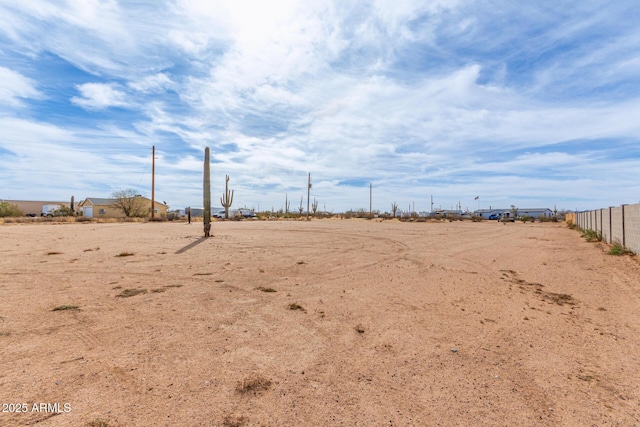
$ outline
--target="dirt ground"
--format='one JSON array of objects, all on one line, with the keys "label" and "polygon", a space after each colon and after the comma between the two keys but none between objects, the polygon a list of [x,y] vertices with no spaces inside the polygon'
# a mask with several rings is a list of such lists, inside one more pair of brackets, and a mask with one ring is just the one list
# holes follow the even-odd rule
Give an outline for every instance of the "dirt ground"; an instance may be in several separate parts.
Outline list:
[{"label": "dirt ground", "polygon": [[278,221],[214,222],[212,239],[202,239],[202,223],[4,224],[0,229],[0,426],[79,426],[102,427],[163,426],[640,426],[640,265],[633,256],[609,256],[603,243],[589,243],[562,224],[499,224],[495,222],[410,223],[351,220],[315,220],[310,222]]}]

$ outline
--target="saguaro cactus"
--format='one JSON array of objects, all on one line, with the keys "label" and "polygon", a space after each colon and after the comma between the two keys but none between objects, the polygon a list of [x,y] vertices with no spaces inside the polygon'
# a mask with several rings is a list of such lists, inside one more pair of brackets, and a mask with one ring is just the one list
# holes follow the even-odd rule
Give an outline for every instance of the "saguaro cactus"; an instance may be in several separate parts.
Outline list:
[{"label": "saguaro cactus", "polygon": [[285,214],[288,214],[290,209],[290,201],[288,199],[288,195],[286,192],[285,197]]},{"label": "saguaro cactus", "polygon": [[317,210],[318,206],[318,202],[314,197],[314,200],[312,204],[312,206],[313,214],[316,215]]},{"label": "saguaro cactus", "polygon": [[71,215],[73,215],[75,214],[74,203],[74,197],[72,194],[70,202],[70,211]]},{"label": "saguaro cactus", "polygon": [[233,200],[234,194],[234,190],[229,191],[228,187],[229,177],[230,176],[226,175],[225,192],[221,198],[220,197],[221,204],[225,209],[225,218],[228,219],[229,215],[229,208],[231,207]]},{"label": "saguaro cactus", "polygon": [[206,238],[210,236],[211,222],[211,202],[210,179],[210,152],[209,147],[206,147],[205,150],[204,168],[203,181],[203,194],[204,216],[203,220],[204,224],[204,237]]}]

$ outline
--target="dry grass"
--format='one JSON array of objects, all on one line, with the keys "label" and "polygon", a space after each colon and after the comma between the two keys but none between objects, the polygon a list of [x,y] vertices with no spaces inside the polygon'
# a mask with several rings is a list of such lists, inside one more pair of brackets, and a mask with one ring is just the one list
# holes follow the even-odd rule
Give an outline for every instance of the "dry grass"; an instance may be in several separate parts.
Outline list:
[{"label": "dry grass", "polygon": [[288,305],[288,308],[291,310],[299,310],[306,313],[306,309],[302,306],[296,303],[292,303]]},{"label": "dry grass", "polygon": [[90,423],[85,424],[85,427],[111,427],[111,425],[106,421],[99,419],[95,419],[89,422]]},{"label": "dry grass", "polygon": [[52,311],[60,311],[71,310],[75,310],[79,309],[79,307],[74,305],[62,305],[52,309]]},{"label": "dry grass", "polygon": [[236,392],[242,394],[251,393],[255,393],[269,389],[272,384],[270,380],[259,375],[254,375],[250,377],[245,379],[237,384],[236,388]]},{"label": "dry grass", "polygon": [[124,257],[133,256],[134,254],[135,253],[127,252],[122,252],[115,256],[118,257]]},{"label": "dry grass", "polygon": [[259,290],[263,292],[272,293],[278,292],[276,291],[278,290],[268,287],[263,287],[261,286],[255,289]]},{"label": "dry grass", "polygon": [[118,297],[125,298],[147,293],[147,289],[125,289],[119,294],[115,296]]},{"label": "dry grass", "polygon": [[243,416],[236,417],[234,416],[226,416],[223,422],[223,426],[226,427],[240,427],[244,426],[248,422],[248,418]]}]

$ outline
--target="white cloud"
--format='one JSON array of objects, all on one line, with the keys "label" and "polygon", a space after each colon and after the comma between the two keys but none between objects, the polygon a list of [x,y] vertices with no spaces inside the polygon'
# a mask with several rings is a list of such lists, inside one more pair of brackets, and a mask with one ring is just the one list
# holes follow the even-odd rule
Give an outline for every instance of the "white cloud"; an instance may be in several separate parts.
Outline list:
[{"label": "white cloud", "polygon": [[111,84],[93,83],[88,83],[76,86],[81,95],[80,97],[72,97],[71,102],[84,108],[90,110],[96,110],[105,109],[111,107],[125,107],[130,106],[126,94],[122,91],[118,90],[116,85]]},{"label": "white cloud", "polygon": [[22,105],[21,99],[25,99],[29,98],[34,99],[41,99],[44,97],[43,93],[36,89],[36,82],[29,78],[10,69],[0,66],[0,102],[1,108],[6,108],[6,106],[17,107]]}]

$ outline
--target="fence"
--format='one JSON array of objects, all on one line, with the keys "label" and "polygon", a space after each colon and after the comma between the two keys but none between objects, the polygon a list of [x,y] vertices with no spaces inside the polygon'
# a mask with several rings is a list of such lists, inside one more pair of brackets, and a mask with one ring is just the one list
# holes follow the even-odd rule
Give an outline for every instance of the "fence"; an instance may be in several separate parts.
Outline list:
[{"label": "fence", "polygon": [[640,204],[635,204],[631,205],[622,205],[618,207],[612,207],[595,210],[579,212],[575,213],[575,224],[585,230],[592,230],[601,234],[603,241],[610,243],[619,243],[627,249],[637,254],[640,253]]}]

